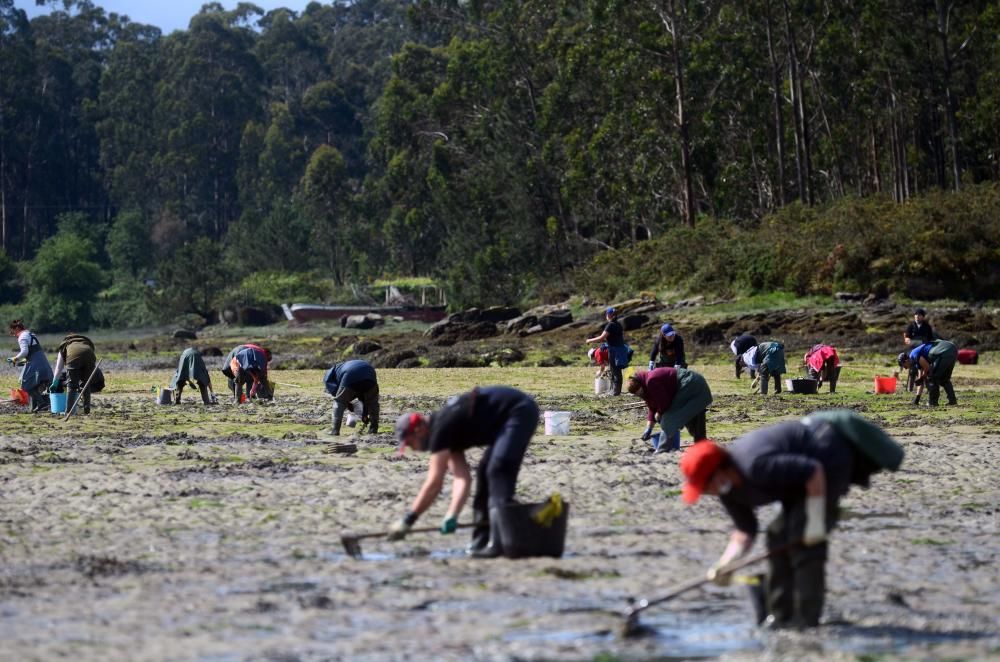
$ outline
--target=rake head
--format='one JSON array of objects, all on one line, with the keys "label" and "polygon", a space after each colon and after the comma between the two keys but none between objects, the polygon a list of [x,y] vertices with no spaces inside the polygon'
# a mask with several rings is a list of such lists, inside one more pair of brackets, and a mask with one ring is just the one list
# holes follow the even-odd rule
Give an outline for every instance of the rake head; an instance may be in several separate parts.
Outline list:
[{"label": "rake head", "polygon": [[340,539],[345,552],[352,558],[357,559],[362,559],[362,552],[359,539],[357,537],[347,534],[343,534]]}]

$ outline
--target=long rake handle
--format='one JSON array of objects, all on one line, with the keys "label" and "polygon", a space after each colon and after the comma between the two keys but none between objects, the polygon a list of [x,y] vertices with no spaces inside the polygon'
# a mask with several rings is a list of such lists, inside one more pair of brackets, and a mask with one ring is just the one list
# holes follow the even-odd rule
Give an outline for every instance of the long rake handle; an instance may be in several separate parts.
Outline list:
[{"label": "long rake handle", "polygon": [[[358,534],[344,534],[341,538],[353,540],[359,540],[368,538],[383,537],[387,536],[391,532],[387,531],[381,531],[377,532],[370,532]],[[433,526],[412,528],[407,531],[407,535],[414,533],[426,533],[439,531],[441,527]],[[473,523],[458,523],[456,528],[467,528],[473,526]]]},{"label": "long rake handle", "polygon": [[[699,577],[673,587],[666,593],[654,599],[645,599],[641,600],[627,611],[626,616],[631,619],[635,618],[638,614],[649,607],[668,601],[682,594],[711,582],[707,577]],[[720,574],[729,574],[736,571],[764,560],[775,554],[786,551],[792,545],[783,545],[768,551],[762,552],[731,563],[720,569]]]}]

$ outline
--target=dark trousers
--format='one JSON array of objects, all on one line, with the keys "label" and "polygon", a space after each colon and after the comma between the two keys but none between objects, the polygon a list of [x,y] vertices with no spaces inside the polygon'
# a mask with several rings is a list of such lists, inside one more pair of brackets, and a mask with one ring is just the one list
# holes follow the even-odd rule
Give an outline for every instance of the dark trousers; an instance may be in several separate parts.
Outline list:
[{"label": "dark trousers", "polygon": [[379,393],[379,387],[376,381],[364,381],[355,383],[348,387],[340,387],[334,397],[334,403],[332,415],[332,421],[335,434],[339,434],[344,413],[347,407],[357,398],[362,404],[363,410],[363,421],[367,421],[369,433],[377,434],[380,414]]},{"label": "dark trousers", "polygon": [[[208,388],[209,385],[198,382],[197,384],[204,404],[211,404]],[[181,395],[187,382],[183,381],[179,381],[176,386],[176,390],[174,396],[175,403],[178,404],[181,402]]]},{"label": "dark trousers", "polygon": [[[805,500],[783,506],[782,511],[767,528],[766,539],[768,550],[774,550],[786,545],[791,546],[772,555],[769,560],[765,596],[768,613],[773,616],[777,625],[786,626],[812,627],[818,625],[823,609],[825,593],[825,565],[828,553],[828,546],[826,542],[811,546],[793,544],[800,540],[805,526]],[[837,504],[835,500],[827,504],[827,528],[831,528],[837,512]]]},{"label": "dark trousers", "polygon": [[775,393],[781,393],[781,375],[777,374],[771,375],[767,367],[762,364],[759,369],[760,383],[760,388],[761,394],[766,395],[768,392],[770,378],[773,377],[775,386]]},{"label": "dark trousers", "polygon": [[929,404],[935,406],[939,404],[940,393],[940,389],[944,388],[949,404],[956,404],[957,400],[951,380],[954,367],[954,361],[941,361],[940,363],[936,362],[932,367],[928,381],[928,388]]},{"label": "dark trousers", "polygon": [[612,395],[621,395],[623,384],[623,375],[622,368],[615,366],[614,361],[613,360],[609,366],[611,389]]},{"label": "dark trousers", "polygon": [[473,501],[474,518],[486,520],[489,509],[501,507],[513,500],[518,475],[528,444],[538,425],[539,413],[537,405],[526,396],[524,401],[512,410],[510,416],[493,443],[486,448],[476,470],[476,489]]},{"label": "dark trousers", "polygon": [[83,414],[89,414],[91,405],[91,395],[89,387],[83,390],[82,397],[80,396],[80,392],[83,386],[89,379],[95,368],[95,363],[92,361],[82,361],[80,362],[73,362],[66,365],[67,379],[67,411],[74,406],[77,399],[82,400],[83,410]]}]

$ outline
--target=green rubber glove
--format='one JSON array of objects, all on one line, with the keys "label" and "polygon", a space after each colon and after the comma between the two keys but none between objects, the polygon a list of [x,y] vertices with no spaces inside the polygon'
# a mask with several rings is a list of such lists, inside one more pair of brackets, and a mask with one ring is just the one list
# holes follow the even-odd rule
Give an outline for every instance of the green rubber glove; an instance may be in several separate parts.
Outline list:
[{"label": "green rubber glove", "polygon": [[51,391],[57,388],[59,382],[58,378],[56,378],[52,380],[49,391],[50,390]]},{"label": "green rubber glove", "polygon": [[15,362],[13,357],[9,357],[5,360],[10,364],[14,364],[14,362]]},{"label": "green rubber glove", "polygon": [[457,516],[448,516],[450,517],[445,517],[442,521],[440,529],[440,533],[444,535],[449,534],[453,534],[457,529]]}]

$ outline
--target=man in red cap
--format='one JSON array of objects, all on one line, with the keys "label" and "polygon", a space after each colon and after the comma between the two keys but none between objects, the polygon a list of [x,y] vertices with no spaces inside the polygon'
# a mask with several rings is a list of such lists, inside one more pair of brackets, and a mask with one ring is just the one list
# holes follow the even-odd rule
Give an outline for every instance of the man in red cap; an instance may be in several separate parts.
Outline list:
[{"label": "man in red cap", "polygon": [[402,539],[423,512],[427,510],[442,490],[445,475],[450,471],[454,477],[450,505],[441,525],[441,534],[455,533],[458,517],[471,489],[471,473],[464,451],[475,446],[486,447],[476,469],[477,487],[473,502],[473,536],[467,552],[475,558],[494,558],[504,553],[498,513],[499,509],[513,500],[518,473],[529,442],[536,430],[539,418],[539,407],[529,395],[510,387],[494,386],[474,389],[454,399],[441,409],[427,416],[417,413],[404,413],[397,421],[395,431],[402,453],[407,446],[430,453],[428,471],[423,485],[405,515],[390,528],[390,540]]},{"label": "man in red cap", "polygon": [[[818,625],[822,611],[825,589],[826,536],[836,523],[839,498],[846,494],[851,483],[867,486],[869,476],[884,467],[898,468],[903,450],[880,429],[851,411],[820,412],[799,421],[785,422],[751,432],[725,448],[708,441],[689,447],[681,458],[680,467],[686,479],[681,496],[691,505],[704,493],[718,497],[736,525],[726,549],[707,575],[719,585],[728,585],[731,576],[719,570],[750,551],[759,528],[754,508],[777,501],[782,504],[782,511],[767,528],[766,545],[772,552],[765,594],[768,615],[766,624],[775,627],[810,627]],[[881,453],[887,450],[893,457],[889,460]]]}]

